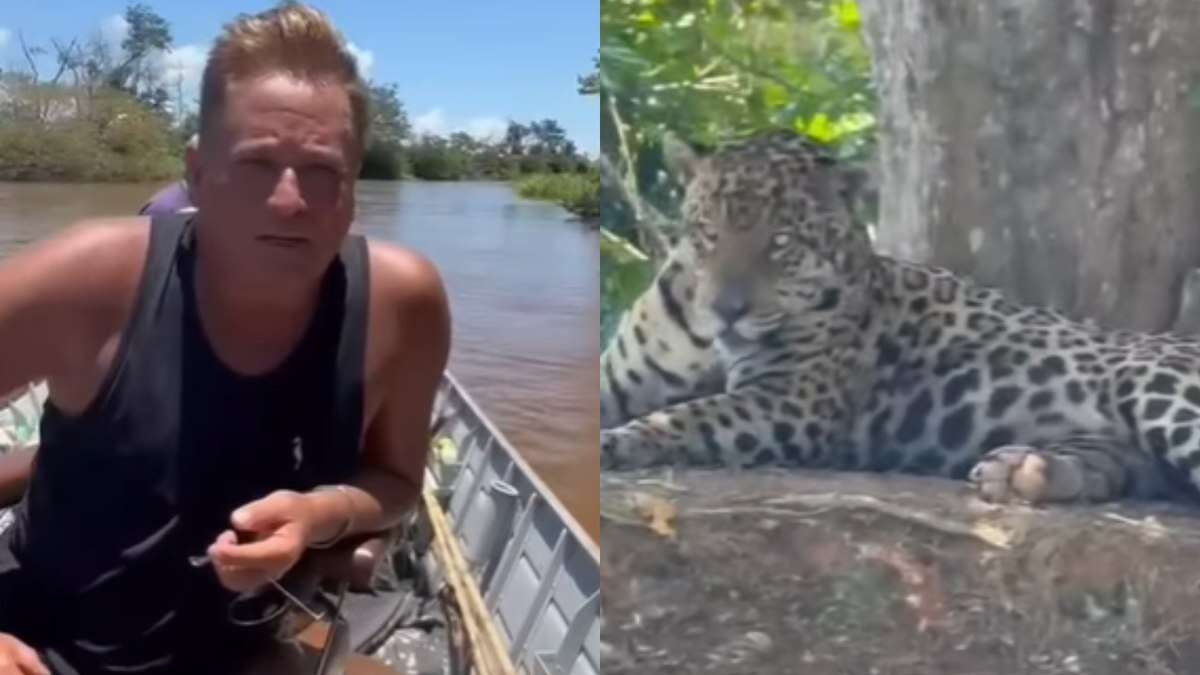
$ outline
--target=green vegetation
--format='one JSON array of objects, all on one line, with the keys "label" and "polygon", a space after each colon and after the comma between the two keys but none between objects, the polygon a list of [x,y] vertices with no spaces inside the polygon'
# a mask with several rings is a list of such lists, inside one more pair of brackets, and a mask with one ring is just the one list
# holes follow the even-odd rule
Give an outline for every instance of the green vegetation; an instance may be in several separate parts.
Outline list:
[{"label": "green vegetation", "polygon": [[393,180],[405,177],[438,181],[472,179],[509,180],[533,173],[567,173],[587,170],[592,164],[579,154],[557,120],[546,119],[525,124],[510,120],[503,138],[482,140],[461,131],[448,135],[414,134],[403,103],[399,98],[396,84],[371,86],[372,127],[369,146],[360,178]]},{"label": "green vegetation", "polygon": [[875,100],[871,79],[869,53],[859,33],[860,19],[853,0],[716,0],[704,4],[681,0],[603,0],[601,7],[603,104],[609,125],[619,119],[623,128],[609,140],[604,150],[619,154],[622,141],[633,152],[668,129],[693,142],[708,144],[774,129],[793,129],[821,142],[838,144],[848,155],[861,154],[872,142]]},{"label": "green vegetation", "polygon": [[587,171],[586,173],[566,174],[548,174],[542,173],[525,176],[516,184],[518,194],[523,197],[557,202],[571,212],[586,218],[596,218],[600,212],[599,193],[599,172]]},{"label": "green vegetation", "polygon": [[411,139],[406,145],[396,148],[397,160],[404,168],[405,173],[422,180],[454,180],[471,179],[510,180],[537,173],[575,173],[588,170],[592,163],[580,155],[557,121],[546,119],[525,124],[510,121],[503,138],[493,141],[483,141],[463,132],[456,132],[447,137],[424,135]]},{"label": "green vegetation", "polygon": [[[27,65],[22,70],[0,71],[0,180],[113,181],[149,181],[180,175],[184,143],[199,128],[194,102],[184,102],[180,83],[164,82],[154,64],[158,54],[173,47],[170,24],[149,7],[141,3],[128,6],[124,16],[130,31],[117,50],[98,37],[85,41],[74,39],[65,44],[53,39],[49,46],[29,45],[17,31]],[[446,136],[415,134],[396,84],[370,82],[371,132],[360,178],[387,180],[414,178],[424,180],[517,180],[527,176],[550,174],[563,177],[542,179],[527,195],[561,203],[578,213],[594,215],[599,209],[594,189],[589,197],[586,175],[596,175],[593,161],[580,154],[557,120],[510,121],[502,137],[482,140],[460,131]],[[39,56],[53,53],[59,70],[48,79],[38,70]],[[579,78],[577,85],[580,95],[595,95],[598,72]]]},{"label": "green vegetation", "polygon": [[[702,3],[685,0],[601,0],[601,53],[599,77],[603,176],[601,226],[655,256],[663,254],[661,242],[668,229],[677,227],[680,186],[665,175],[660,142],[667,131],[698,145],[707,146],[772,130],[790,129],[835,147],[839,155],[852,163],[870,157],[874,151],[875,95],[871,77],[869,52],[861,36],[858,10],[854,0],[713,0]],[[650,275],[619,277],[620,263],[602,249],[602,275],[618,284],[647,283]],[[640,287],[612,296],[616,298],[636,297]]]},{"label": "green vegetation", "polygon": [[606,230],[601,230],[600,250],[602,263],[601,288],[601,306],[600,327],[602,344],[606,343],[615,330],[622,312],[629,307],[642,291],[652,280],[654,271],[646,256],[622,238]]},{"label": "green vegetation", "polygon": [[[41,121],[34,119],[12,119],[0,125],[0,180],[119,181],[138,181],[173,177],[180,173],[184,140],[173,133],[165,122],[125,92],[107,90],[93,101],[94,107],[90,115]],[[43,93],[56,93],[47,87]]]},{"label": "green vegetation", "polygon": [[402,148],[405,141],[411,134],[411,127],[404,106],[399,97],[397,86],[393,84],[373,84],[369,87],[371,120],[368,144],[359,178],[386,180],[397,180],[403,177],[406,168],[403,159]]},{"label": "green vegetation", "polygon": [[27,44],[18,31],[19,44],[28,63],[28,70],[0,72],[0,180],[104,180],[127,181],[155,179],[178,175],[185,137],[174,129],[166,106],[171,97],[149,63],[154,52],[169,48],[172,43],[169,25],[142,3],[129,6],[124,16],[130,31],[121,44],[121,54],[115,54],[101,38],[66,43],[50,41],[56,57],[57,71],[49,79],[42,76],[35,57],[49,53],[45,47]]}]

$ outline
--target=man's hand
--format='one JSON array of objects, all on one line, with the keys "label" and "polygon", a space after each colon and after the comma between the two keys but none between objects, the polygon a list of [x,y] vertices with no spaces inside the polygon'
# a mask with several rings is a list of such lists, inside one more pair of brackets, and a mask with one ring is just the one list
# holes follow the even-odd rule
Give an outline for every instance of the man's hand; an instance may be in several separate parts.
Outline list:
[{"label": "man's hand", "polygon": [[[232,529],[222,532],[208,551],[219,579],[225,587],[236,592],[251,591],[280,578],[297,563],[308,545],[313,516],[312,509],[306,496],[296,492],[281,490],[238,508],[231,516]],[[243,534],[243,543],[239,543],[237,531]]]},{"label": "man's hand", "polygon": [[51,671],[47,668],[34,650],[12,635],[0,633],[0,675],[51,675]]}]

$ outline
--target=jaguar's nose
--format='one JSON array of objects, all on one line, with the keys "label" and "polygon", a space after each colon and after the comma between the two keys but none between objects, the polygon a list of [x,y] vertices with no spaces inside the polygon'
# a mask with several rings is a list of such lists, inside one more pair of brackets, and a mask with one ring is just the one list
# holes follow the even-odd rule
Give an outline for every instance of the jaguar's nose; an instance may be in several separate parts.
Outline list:
[{"label": "jaguar's nose", "polygon": [[728,325],[733,325],[740,319],[748,314],[750,306],[746,293],[741,289],[731,286],[721,290],[711,305],[713,312]]}]

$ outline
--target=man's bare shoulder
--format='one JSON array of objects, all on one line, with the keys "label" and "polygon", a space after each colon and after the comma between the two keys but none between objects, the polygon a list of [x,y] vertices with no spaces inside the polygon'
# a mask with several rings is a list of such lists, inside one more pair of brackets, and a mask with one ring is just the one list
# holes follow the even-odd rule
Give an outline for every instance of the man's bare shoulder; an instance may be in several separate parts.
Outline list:
[{"label": "man's bare shoulder", "polygon": [[30,247],[29,253],[39,253],[53,262],[88,261],[96,267],[92,272],[111,271],[130,266],[140,268],[143,262],[149,236],[149,219],[141,217],[85,219],[77,221],[58,233]]},{"label": "man's bare shoulder", "polygon": [[368,401],[372,411],[365,453],[368,460],[406,477],[414,485],[420,484],[427,441],[426,433],[438,384],[446,368],[451,342],[450,311],[441,278],[435,266],[419,253],[400,246],[372,241],[369,245],[371,288],[368,355]]},{"label": "man's bare shoulder", "polygon": [[368,244],[372,283],[372,293],[405,316],[421,315],[425,318],[435,318],[439,315],[448,313],[445,288],[437,268],[424,256],[408,248],[371,239]]},{"label": "man's bare shoulder", "polygon": [[149,221],[145,217],[80,220],[50,237],[24,248],[4,261],[4,268],[0,273],[0,284],[21,286],[46,292],[82,293],[93,299],[117,298],[112,296],[137,284],[143,267],[149,236]]},{"label": "man's bare shoulder", "polygon": [[0,392],[23,383],[49,377],[60,382],[93,366],[99,349],[123,324],[132,305],[144,265],[149,229],[147,219],[111,219],[79,222],[54,235],[21,249],[0,261],[0,367]]},{"label": "man's bare shoulder", "polygon": [[372,333],[380,363],[387,363],[392,368],[408,373],[410,381],[417,372],[430,370],[431,382],[436,382],[447,359],[450,341],[450,312],[445,289],[440,275],[432,262],[415,251],[388,243],[369,241],[369,259],[371,283]]}]

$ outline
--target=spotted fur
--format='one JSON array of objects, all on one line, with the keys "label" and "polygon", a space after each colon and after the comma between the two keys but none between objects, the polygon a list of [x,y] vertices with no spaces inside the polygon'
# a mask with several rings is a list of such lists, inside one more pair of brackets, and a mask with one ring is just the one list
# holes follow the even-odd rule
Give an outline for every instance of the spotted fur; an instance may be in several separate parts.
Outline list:
[{"label": "spotted fur", "polygon": [[682,257],[687,251],[676,250],[659,272],[650,287],[622,317],[612,339],[601,356],[601,426],[608,428],[663,407],[702,395],[716,393],[724,390],[724,375],[715,351],[714,336],[698,323],[694,311],[694,286],[689,261]]},{"label": "spotted fur", "polygon": [[687,185],[683,208],[685,233],[655,283],[630,311],[602,362],[603,417],[602,466],[611,469],[668,464],[818,466],[969,477],[989,499],[1092,500],[1173,494],[1175,487],[1200,486],[1200,344],[1180,337],[1103,331],[1046,309],[1015,305],[996,290],[975,286],[943,269],[898,261],[873,252],[865,228],[850,215],[852,176],[820,148],[795,136],[770,136],[727,147],[705,158],[676,145],[669,156]]}]

